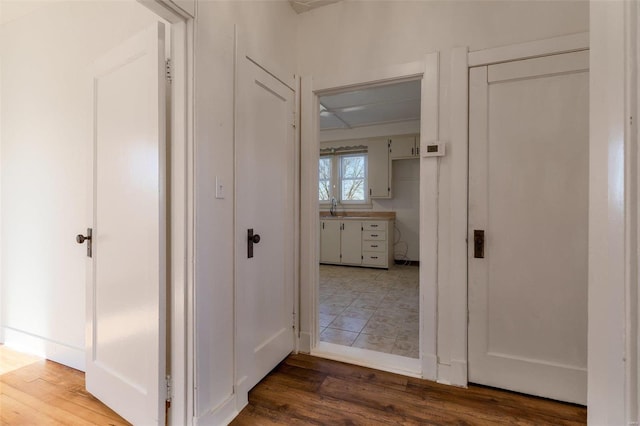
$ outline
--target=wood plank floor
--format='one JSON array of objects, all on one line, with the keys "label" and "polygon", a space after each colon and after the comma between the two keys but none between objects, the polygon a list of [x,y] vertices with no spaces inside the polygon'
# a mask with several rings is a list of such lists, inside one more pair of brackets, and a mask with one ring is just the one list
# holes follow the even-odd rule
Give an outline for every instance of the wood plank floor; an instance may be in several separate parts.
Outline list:
[{"label": "wood plank floor", "polygon": [[284,361],[250,392],[248,405],[231,424],[237,426],[250,425],[428,425],[586,425],[586,408],[479,386],[462,389],[407,377],[304,355],[291,355]]},{"label": "wood plank floor", "polygon": [[84,373],[57,363],[17,352],[0,345],[0,425],[109,425],[116,426],[130,424],[91,395],[85,391]]}]

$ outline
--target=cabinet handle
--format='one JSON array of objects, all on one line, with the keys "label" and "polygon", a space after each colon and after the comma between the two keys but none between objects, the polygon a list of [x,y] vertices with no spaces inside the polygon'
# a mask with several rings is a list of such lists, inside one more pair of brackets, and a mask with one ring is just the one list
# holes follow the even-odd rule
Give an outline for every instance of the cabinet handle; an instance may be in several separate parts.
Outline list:
[{"label": "cabinet handle", "polygon": [[414,153],[414,148],[412,148],[412,154],[411,154],[413,157]]},{"label": "cabinet handle", "polygon": [[420,147],[416,147],[416,155],[419,155],[420,153]]},{"label": "cabinet handle", "polygon": [[380,225],[374,224],[369,225],[372,227],[377,227]]},{"label": "cabinet handle", "polygon": [[376,256],[369,256],[373,259],[378,259],[378,257]]},{"label": "cabinet handle", "polygon": [[372,248],[376,248],[379,246],[377,245],[371,245]]},{"label": "cabinet handle", "polygon": [[378,234],[371,234],[372,237],[378,237]]},{"label": "cabinet handle", "polygon": [[370,197],[372,194],[372,190],[370,187],[369,193]]}]

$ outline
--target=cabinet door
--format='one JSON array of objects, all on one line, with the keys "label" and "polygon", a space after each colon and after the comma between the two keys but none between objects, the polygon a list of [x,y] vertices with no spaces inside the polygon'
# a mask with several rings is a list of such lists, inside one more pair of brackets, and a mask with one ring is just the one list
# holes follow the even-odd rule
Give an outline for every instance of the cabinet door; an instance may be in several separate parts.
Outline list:
[{"label": "cabinet door", "polygon": [[389,151],[387,139],[372,140],[368,145],[368,172],[369,194],[370,198],[390,198],[389,165]]},{"label": "cabinet door", "polygon": [[389,150],[391,159],[397,159],[410,158],[414,157],[418,154],[417,152],[416,141],[414,136],[409,136],[407,137],[395,137],[391,139],[390,149]]},{"label": "cabinet door", "polygon": [[340,234],[341,222],[338,220],[323,220],[320,225],[320,263],[340,263]]},{"label": "cabinet door", "polygon": [[342,222],[341,243],[342,263],[360,265],[362,262],[362,226],[360,222],[348,221]]}]

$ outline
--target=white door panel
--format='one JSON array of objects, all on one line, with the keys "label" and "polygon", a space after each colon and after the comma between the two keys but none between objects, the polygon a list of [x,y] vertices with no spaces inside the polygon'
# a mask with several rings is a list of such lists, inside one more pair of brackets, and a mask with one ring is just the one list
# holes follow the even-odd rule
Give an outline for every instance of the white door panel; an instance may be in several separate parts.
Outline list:
[{"label": "white door panel", "polygon": [[94,164],[93,199],[93,257],[90,262],[87,297],[87,350],[86,389],[133,424],[164,424],[165,328],[166,265],[165,134],[164,24],[158,23],[105,55],[93,67]]},{"label": "white door panel", "polygon": [[[500,65],[472,69],[470,74],[469,269],[469,381],[582,404],[586,403],[587,330],[588,128],[588,52],[578,52]],[[485,259],[474,258],[473,232],[477,229],[485,231]]]},{"label": "white door panel", "polygon": [[[292,320],[294,289],[294,190],[295,144],[293,121],[295,104],[293,91],[242,55],[238,60],[236,128],[236,284],[238,383],[241,392],[249,390],[293,350],[294,338]],[[262,239],[254,245],[252,258],[247,257],[248,229],[253,229]]]}]

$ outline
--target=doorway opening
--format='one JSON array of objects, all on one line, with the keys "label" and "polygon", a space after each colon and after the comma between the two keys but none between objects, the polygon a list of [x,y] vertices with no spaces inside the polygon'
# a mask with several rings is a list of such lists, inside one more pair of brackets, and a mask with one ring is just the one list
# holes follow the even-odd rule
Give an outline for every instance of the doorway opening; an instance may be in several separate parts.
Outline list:
[{"label": "doorway opening", "polygon": [[419,160],[421,81],[416,79],[319,96],[320,145],[318,167],[318,208],[320,220],[320,238],[318,320],[319,346],[337,350],[350,348],[354,354],[365,358],[373,352],[410,358],[416,361],[419,357],[419,306],[420,164]]},{"label": "doorway opening", "polygon": [[[325,76],[321,78],[308,76],[301,79],[301,176],[300,316],[299,351],[308,351],[313,355],[400,374],[433,380],[437,378],[436,338],[438,193],[437,188],[439,158],[426,155],[421,146],[438,141],[438,85],[439,54],[435,52],[426,55],[424,60],[353,74]],[[367,300],[388,297],[389,280],[402,281],[386,277],[396,269],[417,271],[418,283],[413,295],[418,299],[417,327],[418,337],[418,353],[394,353],[389,340],[378,339],[383,345],[366,348],[328,342],[330,328],[338,330],[346,325],[333,322],[348,309],[352,312]],[[331,104],[331,96],[343,94],[348,98],[369,94],[371,90],[386,91],[411,90],[419,87],[419,97],[412,94],[410,102],[419,103],[419,117],[412,132],[392,127],[403,125],[392,121],[378,125],[387,126],[387,133],[372,133],[371,128],[381,130],[378,126],[355,126],[351,129],[337,128],[325,130],[321,139],[321,112],[336,125],[336,119],[331,112],[348,113],[342,119],[367,115],[361,107],[367,103],[347,105]],[[396,216],[392,215],[394,180],[400,182],[408,175],[401,173],[403,162],[408,162],[420,179],[412,184],[419,186],[418,210],[406,209],[418,216],[418,260],[414,261],[402,243],[408,236],[401,227],[398,234],[395,229]],[[332,154],[331,165],[337,173],[324,173],[324,207],[320,202],[321,195],[320,162],[323,156],[321,150],[331,148],[323,153]],[[365,323],[355,321],[361,328],[356,336],[348,335],[353,343],[362,335],[359,345],[366,346],[367,333],[362,332],[377,309],[370,312],[352,314],[370,316]],[[362,276],[348,278],[350,285],[341,285],[335,281],[337,271],[354,272]],[[331,238],[326,228],[333,229],[333,247],[340,244],[339,257],[328,258]],[[370,172],[386,156],[382,162],[387,174],[381,177]],[[363,291],[372,289],[387,292],[363,299]],[[344,308],[334,308],[333,313],[321,306],[321,300]],[[405,301],[411,297],[407,293],[394,288],[394,294]],[[381,102],[371,102],[378,110],[393,109]],[[372,216],[374,203],[382,204],[377,218]],[[362,173],[356,170],[357,161],[368,164]],[[349,287],[350,295],[339,295],[340,287]],[[320,307],[328,316],[320,323]],[[363,189],[349,191],[358,181]],[[353,245],[360,255],[348,254]],[[325,238],[321,245],[323,222],[325,230]],[[379,351],[386,342],[388,352]],[[366,156],[360,161],[352,157]],[[379,282],[386,282],[383,290]]]}]

